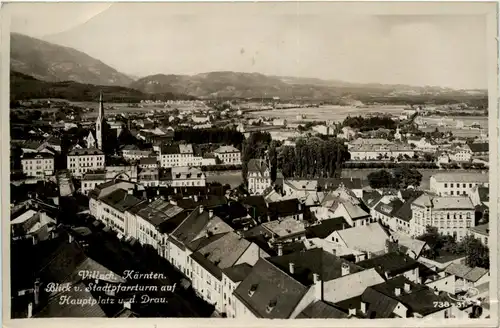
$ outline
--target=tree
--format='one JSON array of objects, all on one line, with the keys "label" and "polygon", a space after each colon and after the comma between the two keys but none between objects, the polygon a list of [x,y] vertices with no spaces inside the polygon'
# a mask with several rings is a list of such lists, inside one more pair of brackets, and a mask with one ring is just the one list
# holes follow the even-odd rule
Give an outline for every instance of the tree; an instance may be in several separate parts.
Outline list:
[{"label": "tree", "polygon": [[471,235],[466,235],[458,245],[458,249],[466,254],[465,264],[471,267],[480,267],[484,268],[489,269],[489,248],[482,243],[482,242]]},{"label": "tree", "polygon": [[399,188],[405,189],[409,187],[410,186],[416,187],[420,186],[420,184],[422,180],[422,175],[419,171],[415,169],[411,169],[405,166],[403,167],[394,169],[394,176],[396,181]]},{"label": "tree", "polygon": [[389,188],[393,186],[393,182],[394,178],[391,173],[385,170],[378,170],[380,171],[371,172],[367,177],[370,187],[371,187],[375,189],[385,188]]},{"label": "tree", "polygon": [[422,235],[417,237],[416,239],[426,242],[430,249],[424,251],[422,254],[430,259],[435,259],[439,255],[439,251],[441,247],[442,243],[441,236],[439,233],[437,228],[429,225],[426,228],[426,232]]}]

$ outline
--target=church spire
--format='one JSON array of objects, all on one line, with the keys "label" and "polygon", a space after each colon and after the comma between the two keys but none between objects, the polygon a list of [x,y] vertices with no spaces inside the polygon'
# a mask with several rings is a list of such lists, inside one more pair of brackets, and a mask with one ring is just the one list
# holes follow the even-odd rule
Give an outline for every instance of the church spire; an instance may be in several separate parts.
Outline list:
[{"label": "church spire", "polygon": [[103,148],[103,132],[104,114],[104,110],[103,101],[102,90],[100,93],[99,99],[99,103],[98,116],[96,120],[96,135],[97,147],[102,150]]}]

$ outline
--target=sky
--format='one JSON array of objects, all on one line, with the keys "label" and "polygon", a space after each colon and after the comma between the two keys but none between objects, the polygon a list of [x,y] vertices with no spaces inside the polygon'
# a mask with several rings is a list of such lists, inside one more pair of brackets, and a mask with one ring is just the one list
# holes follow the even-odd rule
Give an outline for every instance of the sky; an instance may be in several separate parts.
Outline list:
[{"label": "sky", "polygon": [[11,4],[11,31],[24,34],[85,52],[124,73],[140,77],[153,74],[194,74],[213,71],[257,72],[270,75],[308,77],[364,83],[404,84],[420,86],[429,85],[460,89],[487,88],[487,56],[486,19],[480,15],[428,15],[372,14],[364,12],[339,13],[317,4],[314,10],[307,10],[288,4],[287,10],[281,10],[285,4],[209,4],[192,6],[154,3],[37,3]]}]

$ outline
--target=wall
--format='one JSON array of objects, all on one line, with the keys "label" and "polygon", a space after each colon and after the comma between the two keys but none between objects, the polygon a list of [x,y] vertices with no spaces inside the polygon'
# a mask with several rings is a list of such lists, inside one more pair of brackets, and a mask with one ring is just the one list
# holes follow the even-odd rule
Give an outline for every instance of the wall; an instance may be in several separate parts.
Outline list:
[{"label": "wall", "polygon": [[234,265],[243,264],[241,263],[246,263],[252,266],[255,265],[259,258],[260,253],[260,249],[256,244],[252,243],[250,245],[240,257]]},{"label": "wall", "polygon": [[436,287],[438,291],[442,291],[447,292],[453,294],[455,294],[455,276],[453,275],[447,275],[445,276],[440,278],[434,281],[424,284],[429,288],[434,289],[434,287]]}]

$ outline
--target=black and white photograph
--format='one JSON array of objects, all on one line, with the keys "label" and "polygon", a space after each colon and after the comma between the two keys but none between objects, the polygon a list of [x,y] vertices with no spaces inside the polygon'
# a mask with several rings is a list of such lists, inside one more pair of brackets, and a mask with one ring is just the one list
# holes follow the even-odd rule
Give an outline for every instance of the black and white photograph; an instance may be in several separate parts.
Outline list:
[{"label": "black and white photograph", "polygon": [[[4,86],[3,137],[3,166],[4,314],[11,322],[44,318],[158,318],[211,318],[230,323],[230,319],[323,319],[329,325],[349,326],[352,319],[372,327],[371,318],[420,326],[451,321],[463,324],[498,322],[497,277],[498,132],[497,3],[307,2],[206,2],[195,3],[141,2],[4,3],[2,38]],[[308,320],[292,320],[300,327]]]}]

